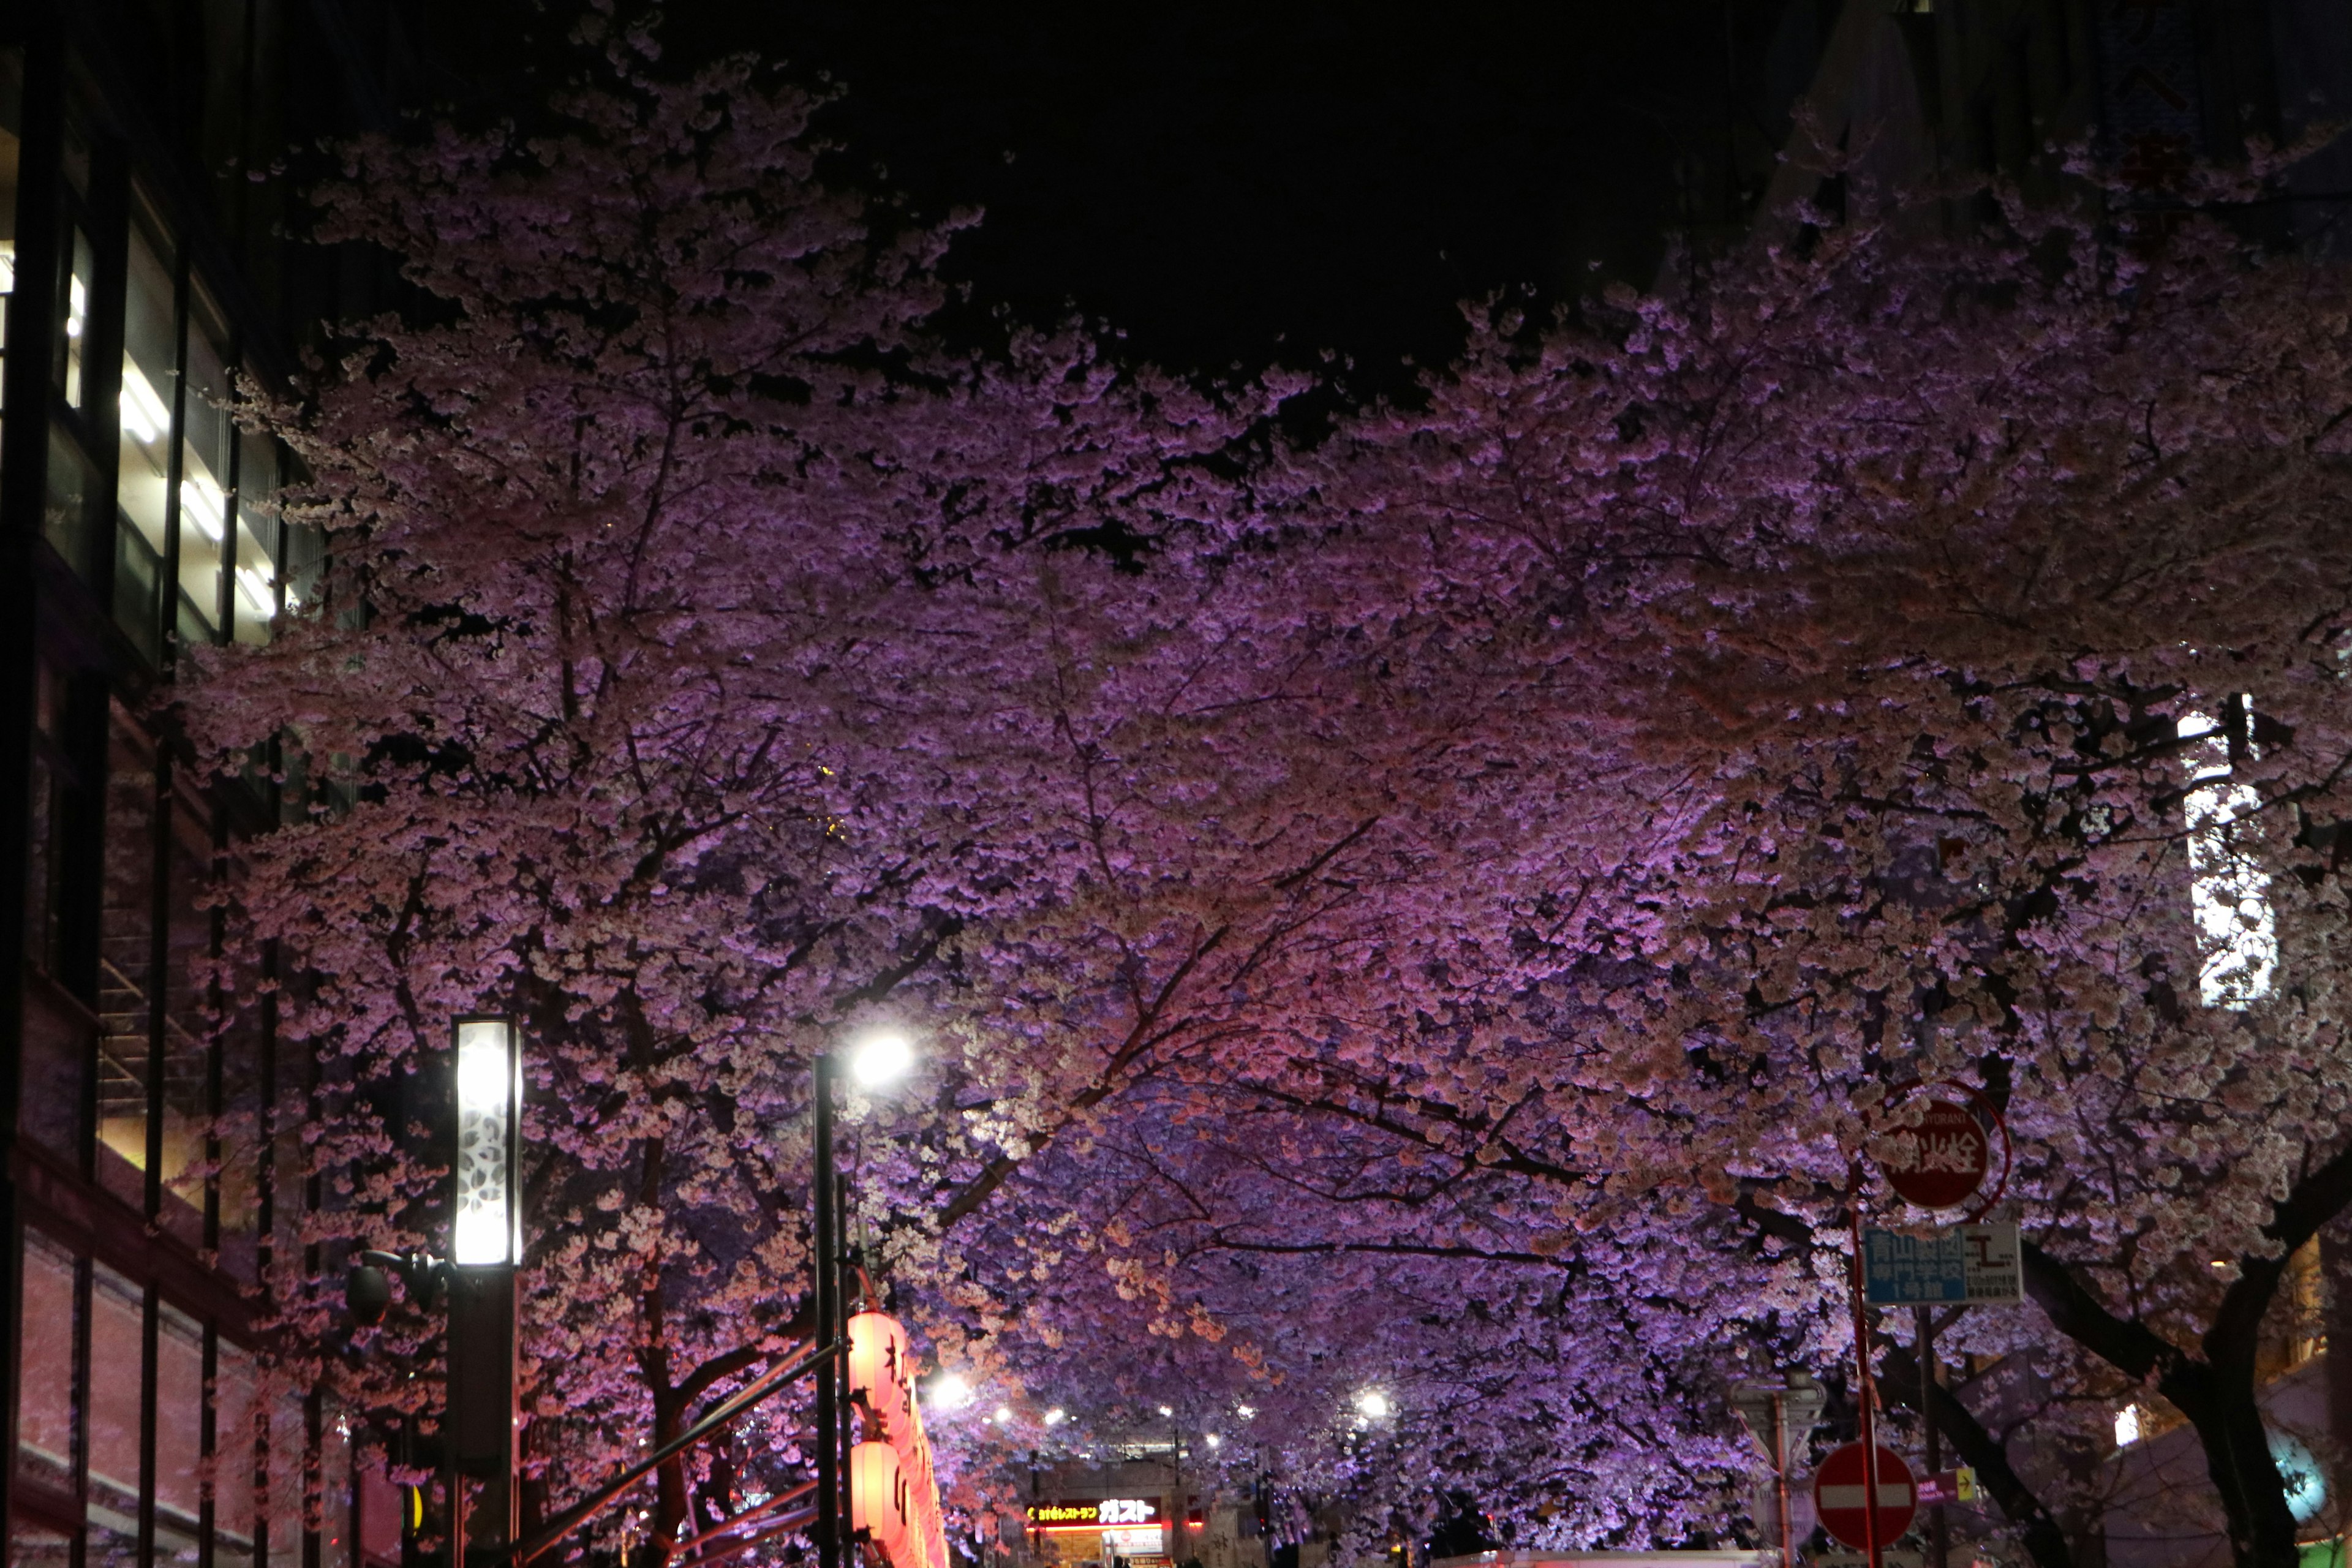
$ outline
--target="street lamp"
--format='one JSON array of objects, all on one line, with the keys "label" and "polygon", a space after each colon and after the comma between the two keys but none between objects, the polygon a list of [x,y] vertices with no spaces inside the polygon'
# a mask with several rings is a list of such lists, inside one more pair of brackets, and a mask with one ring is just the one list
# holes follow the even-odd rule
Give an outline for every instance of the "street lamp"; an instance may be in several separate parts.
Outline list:
[{"label": "street lamp", "polygon": [[904,1033],[893,1028],[880,1027],[861,1036],[851,1047],[850,1068],[852,1077],[860,1089],[872,1089],[884,1088],[904,1077],[914,1066],[913,1044]]},{"label": "street lamp", "polygon": [[[813,1173],[815,1336],[818,1344],[847,1343],[847,1314],[845,1298],[845,1193],[836,1167],[834,1142],[834,1081],[838,1069],[833,1055],[821,1052],[812,1063]],[[835,1356],[819,1374],[816,1390],[819,1568],[845,1568],[851,1512],[847,1497],[849,1424],[845,1418],[847,1357]],[[852,1041],[848,1055],[849,1074],[859,1088],[870,1090],[887,1086],[912,1068],[915,1055],[911,1040],[898,1029],[877,1026]]]},{"label": "street lamp", "polygon": [[[469,1545],[495,1554],[516,1541],[518,1496],[515,1485],[519,1321],[517,1270],[521,1260],[520,1144],[523,1080],[520,1027],[510,1016],[465,1016],[454,1020],[454,1085],[457,1124],[448,1279],[448,1390],[445,1436],[451,1568],[463,1568]],[[480,1482],[479,1506],[469,1522],[466,1482]]]}]

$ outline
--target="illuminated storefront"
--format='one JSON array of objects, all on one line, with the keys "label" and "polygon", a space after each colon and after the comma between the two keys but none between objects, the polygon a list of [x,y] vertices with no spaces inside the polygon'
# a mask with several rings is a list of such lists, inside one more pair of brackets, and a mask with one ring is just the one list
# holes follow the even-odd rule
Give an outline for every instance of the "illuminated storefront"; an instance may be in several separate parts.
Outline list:
[{"label": "illuminated storefront", "polygon": [[1034,1553],[1048,1563],[1071,1563],[1165,1559],[1169,1552],[1163,1499],[1155,1498],[1110,1498],[1033,1503],[1027,1510]]}]

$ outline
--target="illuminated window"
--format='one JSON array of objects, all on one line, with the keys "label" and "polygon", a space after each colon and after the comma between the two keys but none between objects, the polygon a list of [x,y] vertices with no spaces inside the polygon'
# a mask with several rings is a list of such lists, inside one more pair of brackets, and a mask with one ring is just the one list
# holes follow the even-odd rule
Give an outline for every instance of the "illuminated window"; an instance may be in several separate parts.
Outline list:
[{"label": "illuminated window", "polygon": [[63,315],[58,350],[57,384],[66,404],[78,408],[84,405],[86,395],[84,356],[90,332],[90,314],[95,296],[95,252],[88,235],[78,225],[70,227],[65,248],[65,273],[61,288]]},{"label": "illuminated window", "polygon": [[174,283],[164,248],[136,223],[130,233],[119,411],[118,521],[115,534],[114,610],[118,623],[152,658],[160,631],[163,563],[167,552],[169,461],[173,417],[172,405],[179,376]]},{"label": "illuminated window", "polygon": [[231,426],[226,411],[228,360],[219,346],[227,337],[219,314],[200,286],[192,285],[181,413],[183,433],[178,503],[179,595],[177,626],[184,642],[211,642],[221,622],[224,574],[231,521]]},{"label": "illuminated window", "polygon": [[2271,993],[2279,952],[2268,876],[2254,855],[2259,846],[2259,792],[2234,778],[2224,729],[2204,714],[2190,712],[2178,720],[2178,734],[2184,742],[2189,785],[2184,802],[2191,884],[2191,908],[2199,942],[2200,998],[2206,1005],[2242,1010]]}]

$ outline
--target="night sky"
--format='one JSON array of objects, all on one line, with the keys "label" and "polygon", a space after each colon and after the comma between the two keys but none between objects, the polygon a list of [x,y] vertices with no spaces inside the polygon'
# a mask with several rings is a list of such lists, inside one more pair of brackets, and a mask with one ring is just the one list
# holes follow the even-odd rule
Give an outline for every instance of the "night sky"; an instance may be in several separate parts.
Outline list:
[{"label": "night sky", "polygon": [[1457,300],[1521,288],[1555,300],[1613,278],[1648,284],[1668,230],[1724,233],[1762,182],[1832,5],[1813,0],[1675,0],[1398,5],[1344,0],[1217,0],[1165,6],[1104,5],[1101,0],[788,0],[772,6],[686,0],[666,12],[659,33],[674,65],[746,47],[847,89],[824,124],[845,146],[833,173],[906,197],[919,214],[981,205],[986,224],[957,243],[950,272],[1034,323],[1077,312],[1124,331],[1133,350],[1171,367],[1214,373],[1281,360],[1304,366],[1327,348],[1353,358],[1360,389],[1401,388],[1403,356],[1443,362],[1461,338]]}]

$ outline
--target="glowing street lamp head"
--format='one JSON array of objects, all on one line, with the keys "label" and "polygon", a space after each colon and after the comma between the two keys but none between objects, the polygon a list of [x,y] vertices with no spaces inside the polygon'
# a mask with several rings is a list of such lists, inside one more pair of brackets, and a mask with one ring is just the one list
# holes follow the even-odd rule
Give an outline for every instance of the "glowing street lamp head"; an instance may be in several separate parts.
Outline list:
[{"label": "glowing street lamp head", "polygon": [[458,1125],[451,1259],[459,1266],[511,1265],[520,1261],[521,1232],[517,1176],[522,1085],[520,1032],[512,1018],[467,1017],[457,1020],[454,1077]]},{"label": "glowing street lamp head", "polygon": [[1354,1403],[1358,1413],[1370,1420],[1384,1420],[1393,1414],[1393,1404],[1386,1394],[1378,1390],[1368,1390],[1357,1394]]},{"label": "glowing street lamp head", "polygon": [[1045,1412],[1044,1418],[1045,1424],[1048,1426],[1055,1426],[1061,1424],[1066,1418],[1066,1413],[1058,1406]]},{"label": "glowing street lamp head", "polygon": [[973,1396],[973,1391],[968,1380],[954,1372],[942,1372],[932,1380],[929,1392],[929,1402],[942,1411],[958,1409],[969,1404]]},{"label": "glowing street lamp head", "polygon": [[915,1054],[912,1042],[905,1033],[895,1028],[882,1027],[867,1032],[853,1043],[849,1055],[850,1075],[858,1087],[868,1089],[882,1089],[906,1076],[914,1065]]}]

